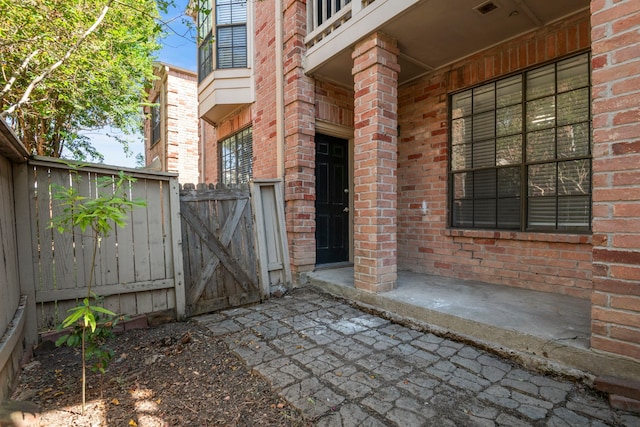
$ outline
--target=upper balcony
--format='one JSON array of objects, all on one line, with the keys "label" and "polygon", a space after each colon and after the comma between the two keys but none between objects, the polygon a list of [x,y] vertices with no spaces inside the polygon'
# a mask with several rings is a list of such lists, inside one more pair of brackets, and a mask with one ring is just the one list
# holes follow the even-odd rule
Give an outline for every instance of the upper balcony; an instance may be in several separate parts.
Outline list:
[{"label": "upper balcony", "polygon": [[403,83],[487,48],[549,24],[562,18],[589,8],[591,0],[358,0],[308,0],[307,5],[307,25],[305,73],[349,86],[353,85],[351,52],[356,42],[375,31],[380,31],[398,40],[400,52],[399,60],[401,68],[399,83]]}]

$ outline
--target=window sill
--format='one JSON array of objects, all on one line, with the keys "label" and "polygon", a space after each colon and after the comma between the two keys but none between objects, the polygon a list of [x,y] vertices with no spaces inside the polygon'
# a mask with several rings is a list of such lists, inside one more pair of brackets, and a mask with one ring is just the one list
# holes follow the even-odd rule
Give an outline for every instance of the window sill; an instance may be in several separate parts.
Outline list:
[{"label": "window sill", "polygon": [[464,237],[486,239],[513,240],[526,241],[562,243],[579,244],[592,244],[592,234],[575,234],[553,233],[532,232],[510,231],[477,230],[463,229],[445,229],[443,235],[451,237]]}]

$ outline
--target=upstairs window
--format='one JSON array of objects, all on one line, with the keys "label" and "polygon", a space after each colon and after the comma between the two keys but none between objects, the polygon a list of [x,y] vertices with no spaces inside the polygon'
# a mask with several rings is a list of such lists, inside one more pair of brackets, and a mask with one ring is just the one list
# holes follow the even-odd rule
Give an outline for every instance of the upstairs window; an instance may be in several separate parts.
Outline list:
[{"label": "upstairs window", "polygon": [[211,0],[199,0],[197,17],[198,33],[197,42],[198,40],[198,76],[200,82],[213,71],[213,46],[211,17],[212,15]]},{"label": "upstairs window", "polygon": [[161,126],[160,103],[160,98],[158,95],[154,101],[154,104],[151,108],[151,138],[150,145],[152,146],[159,142],[161,138]]},{"label": "upstairs window", "polygon": [[586,232],[590,230],[591,206],[591,136],[589,54],[583,54],[452,95],[450,99],[450,211],[452,227],[469,228],[559,232]]},{"label": "upstairs window", "polygon": [[[198,69],[199,81],[201,81],[215,69],[242,68],[247,68],[247,0],[199,0],[198,17]],[[212,22],[215,22],[215,38],[214,34]],[[214,47],[215,49],[215,65],[214,62]]]},{"label": "upstairs window", "polygon": [[247,68],[247,5],[246,0],[216,0],[216,59],[217,63],[216,68],[220,69],[227,68]]},{"label": "upstairs window", "polygon": [[249,127],[221,141],[219,145],[220,155],[220,160],[221,182],[224,184],[239,184],[249,182],[252,178],[252,128]]}]

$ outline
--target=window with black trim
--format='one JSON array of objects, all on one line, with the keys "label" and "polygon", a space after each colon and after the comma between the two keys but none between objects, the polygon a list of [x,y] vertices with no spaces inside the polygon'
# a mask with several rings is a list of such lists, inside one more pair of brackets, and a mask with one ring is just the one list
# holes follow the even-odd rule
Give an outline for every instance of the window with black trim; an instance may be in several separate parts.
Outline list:
[{"label": "window with black trim", "polygon": [[212,14],[211,4],[211,0],[199,0],[198,5],[197,17],[198,33],[197,41],[198,43],[198,76],[199,82],[201,81],[213,71],[213,50],[212,27],[212,22],[211,18]]},{"label": "window with black trim", "polygon": [[539,231],[588,232],[591,226],[591,132],[589,54],[585,53],[451,95],[450,100],[450,160],[449,169],[451,226],[457,228],[492,229]]},{"label": "window with black trim", "polygon": [[216,0],[216,69],[233,68],[247,68],[247,5],[246,0]]},{"label": "window with black trim", "polygon": [[252,128],[249,127],[219,142],[221,181],[224,184],[235,184],[246,183],[250,181],[252,177]]},{"label": "window with black trim", "polygon": [[159,142],[161,138],[161,125],[160,102],[160,98],[161,97],[157,96],[151,109],[151,138],[150,145],[152,146]]},{"label": "window with black trim", "polygon": [[[242,68],[247,68],[247,0],[199,0],[198,15],[198,69],[199,81],[201,81],[213,71],[214,67],[213,58],[215,48],[215,69]],[[214,40],[212,23],[215,16],[215,38]]]}]

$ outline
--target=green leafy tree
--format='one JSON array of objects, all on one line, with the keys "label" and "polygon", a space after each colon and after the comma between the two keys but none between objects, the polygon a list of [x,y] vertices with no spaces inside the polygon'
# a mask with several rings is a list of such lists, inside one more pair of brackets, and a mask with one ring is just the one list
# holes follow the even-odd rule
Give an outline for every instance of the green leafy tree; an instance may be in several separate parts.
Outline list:
[{"label": "green leafy tree", "polygon": [[77,159],[102,159],[81,131],[111,126],[129,134],[140,130],[143,122],[141,103],[146,99],[145,84],[153,78],[152,64],[154,52],[159,48],[158,39],[162,32],[159,14],[172,1],[154,0],[0,0],[0,117],[10,123],[29,151],[35,154],[59,157],[65,148]]}]

